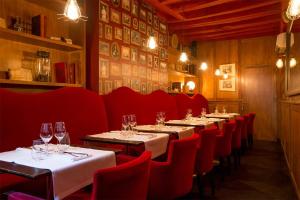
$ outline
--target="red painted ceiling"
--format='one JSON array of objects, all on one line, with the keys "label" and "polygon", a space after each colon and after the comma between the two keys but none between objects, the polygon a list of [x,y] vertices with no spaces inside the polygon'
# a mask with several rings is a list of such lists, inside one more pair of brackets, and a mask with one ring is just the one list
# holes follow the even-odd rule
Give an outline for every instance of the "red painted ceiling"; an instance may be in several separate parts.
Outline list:
[{"label": "red painted ceiling", "polygon": [[[288,0],[144,0],[153,6],[162,17],[164,17],[169,25],[169,29],[170,33],[176,33],[182,41],[188,42],[206,40],[218,40],[244,38],[278,34],[278,33],[286,31],[286,25],[282,19],[282,14],[287,7],[288,3]],[[293,31],[300,31],[300,20],[294,22]]]}]

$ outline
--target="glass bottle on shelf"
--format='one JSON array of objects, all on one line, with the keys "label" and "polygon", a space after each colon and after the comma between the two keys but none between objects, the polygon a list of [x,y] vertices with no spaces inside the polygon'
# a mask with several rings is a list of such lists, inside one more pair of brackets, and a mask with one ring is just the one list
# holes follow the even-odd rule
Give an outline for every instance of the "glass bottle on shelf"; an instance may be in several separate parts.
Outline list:
[{"label": "glass bottle on shelf", "polygon": [[35,81],[47,82],[51,82],[51,66],[50,57],[49,59],[50,54],[49,52],[41,51],[37,51],[37,56],[36,63],[34,71],[34,76]]}]

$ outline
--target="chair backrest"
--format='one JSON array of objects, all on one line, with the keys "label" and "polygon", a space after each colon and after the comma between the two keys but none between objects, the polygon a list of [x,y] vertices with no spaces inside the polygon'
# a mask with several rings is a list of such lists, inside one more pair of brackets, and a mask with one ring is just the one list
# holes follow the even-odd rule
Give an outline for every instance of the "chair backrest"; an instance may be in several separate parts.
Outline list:
[{"label": "chair backrest", "polygon": [[150,181],[150,185],[148,197],[150,199],[158,200],[163,199],[174,199],[189,193],[192,189],[193,181],[193,177],[197,147],[199,143],[199,134],[194,134],[193,136],[179,140],[172,140],[170,144],[168,153],[168,157],[166,162],[152,162]]},{"label": "chair backrest", "polygon": [[247,133],[248,135],[247,131],[248,132],[247,128],[248,130],[248,125],[250,118],[251,117],[247,114],[243,116],[244,120],[244,123],[242,129],[242,136],[241,134],[242,140],[248,139],[247,138]]},{"label": "chair backrest", "polygon": [[253,135],[254,129],[254,120],[256,116],[256,113],[249,113],[249,118],[250,116],[248,125],[247,130],[247,134],[249,135]]},{"label": "chair backrest", "polygon": [[147,198],[148,187],[150,170],[151,152],[146,151],[139,157],[129,162],[110,168],[98,170],[94,175],[93,189],[92,196],[92,200],[112,199],[133,200],[142,200]]},{"label": "chair backrest", "polygon": [[233,133],[232,140],[232,148],[235,149],[239,149],[241,146],[241,141],[242,127],[244,123],[244,118],[240,117],[238,117],[234,120],[236,120],[236,127]]},{"label": "chair backrest", "polygon": [[218,131],[217,127],[211,127],[213,128],[204,129],[200,134],[200,145],[197,153],[196,160],[195,171],[199,174],[203,175],[202,174],[210,171],[213,167],[213,163],[215,150],[216,140],[216,134],[217,136],[219,129]]},{"label": "chair backrest", "polygon": [[20,192],[11,192],[13,193],[9,193],[7,200],[45,200],[43,199],[35,196],[31,196],[31,195]]},{"label": "chair backrest", "polygon": [[235,130],[236,126],[236,122],[234,120],[230,120],[229,122],[224,123],[223,127],[224,141],[223,155],[228,156],[231,154],[232,144],[232,137],[233,133]]}]

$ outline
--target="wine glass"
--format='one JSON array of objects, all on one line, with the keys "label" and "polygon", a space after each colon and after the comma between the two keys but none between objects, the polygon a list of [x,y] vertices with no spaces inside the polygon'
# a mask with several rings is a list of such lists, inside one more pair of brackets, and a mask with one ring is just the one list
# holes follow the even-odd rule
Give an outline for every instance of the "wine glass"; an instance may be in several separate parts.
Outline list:
[{"label": "wine glass", "polygon": [[227,107],[223,106],[223,114],[226,114],[226,108]]},{"label": "wine glass", "polygon": [[218,114],[219,113],[218,108],[218,106],[216,106],[215,110],[215,114]]},{"label": "wine glass", "polygon": [[161,112],[157,112],[156,119],[156,123],[158,127],[161,125],[162,121]]},{"label": "wine glass", "polygon": [[57,138],[58,142],[58,150],[60,147],[61,141],[64,137],[66,132],[65,123],[63,122],[57,122],[55,123],[54,136]]},{"label": "wine glass", "polygon": [[61,152],[62,152],[66,151],[70,146],[71,142],[70,141],[70,137],[68,133],[69,132],[65,132],[64,137],[61,139],[60,144],[61,148],[60,146]]},{"label": "wine glass", "polygon": [[201,114],[201,118],[205,118],[206,114],[206,108],[202,108]]},{"label": "wine glass", "polygon": [[40,137],[43,141],[45,143],[46,149],[46,154],[48,155],[49,153],[48,148],[48,144],[52,138],[53,136],[53,130],[52,123],[42,123],[40,131]]},{"label": "wine glass", "polygon": [[135,114],[132,114],[128,116],[129,120],[129,125],[132,131],[134,131],[134,129],[136,126],[137,125],[136,116]]},{"label": "wine glass", "polygon": [[43,141],[40,139],[36,139],[38,140],[33,140],[32,149],[31,154],[33,159],[39,161],[39,160],[43,160],[44,159],[43,154],[44,154],[42,146],[43,145]]},{"label": "wine glass", "polygon": [[184,119],[189,120],[190,120],[192,116],[192,110],[190,109],[187,110],[186,118]]},{"label": "wine glass", "polygon": [[123,131],[127,131],[128,127],[129,127],[128,116],[129,115],[123,115],[122,118],[122,129]]}]

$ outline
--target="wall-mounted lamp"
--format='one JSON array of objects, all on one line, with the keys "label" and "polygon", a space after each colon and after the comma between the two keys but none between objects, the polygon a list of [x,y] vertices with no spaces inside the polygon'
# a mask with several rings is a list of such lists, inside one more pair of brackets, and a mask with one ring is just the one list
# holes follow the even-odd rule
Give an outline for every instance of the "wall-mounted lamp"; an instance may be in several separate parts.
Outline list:
[{"label": "wall-mounted lamp", "polygon": [[195,82],[193,81],[188,81],[186,84],[189,90],[189,91],[193,91],[195,88]]},{"label": "wall-mounted lamp", "polygon": [[188,57],[186,52],[184,51],[182,51],[180,55],[180,56],[179,60],[184,63],[188,61]]},{"label": "wall-mounted lamp", "polygon": [[293,21],[294,20],[298,19],[300,16],[300,0],[290,0],[286,13],[286,15],[288,18],[289,19]]},{"label": "wall-mounted lamp", "polygon": [[[276,62],[276,66],[279,70],[280,69],[284,67],[284,59],[287,59],[284,57],[280,57],[282,58],[278,58]],[[290,58],[289,62],[289,66],[290,68],[294,68],[297,64],[297,60],[296,59],[292,57],[293,58]]]},{"label": "wall-mounted lamp", "polygon": [[229,76],[228,73],[224,73],[223,76],[224,79],[228,79]]},{"label": "wall-mounted lamp", "polygon": [[283,68],[284,64],[282,58],[279,58],[276,62],[276,67],[279,69]]},{"label": "wall-mounted lamp", "polygon": [[220,69],[216,69],[215,72],[216,77],[217,76],[221,76],[221,70]]},{"label": "wall-mounted lamp", "polygon": [[290,64],[290,68],[294,68],[297,64],[297,62],[295,58],[291,58],[290,61],[289,66]]},{"label": "wall-mounted lamp", "polygon": [[203,71],[207,70],[208,66],[206,62],[202,62],[200,66],[200,69]]}]

